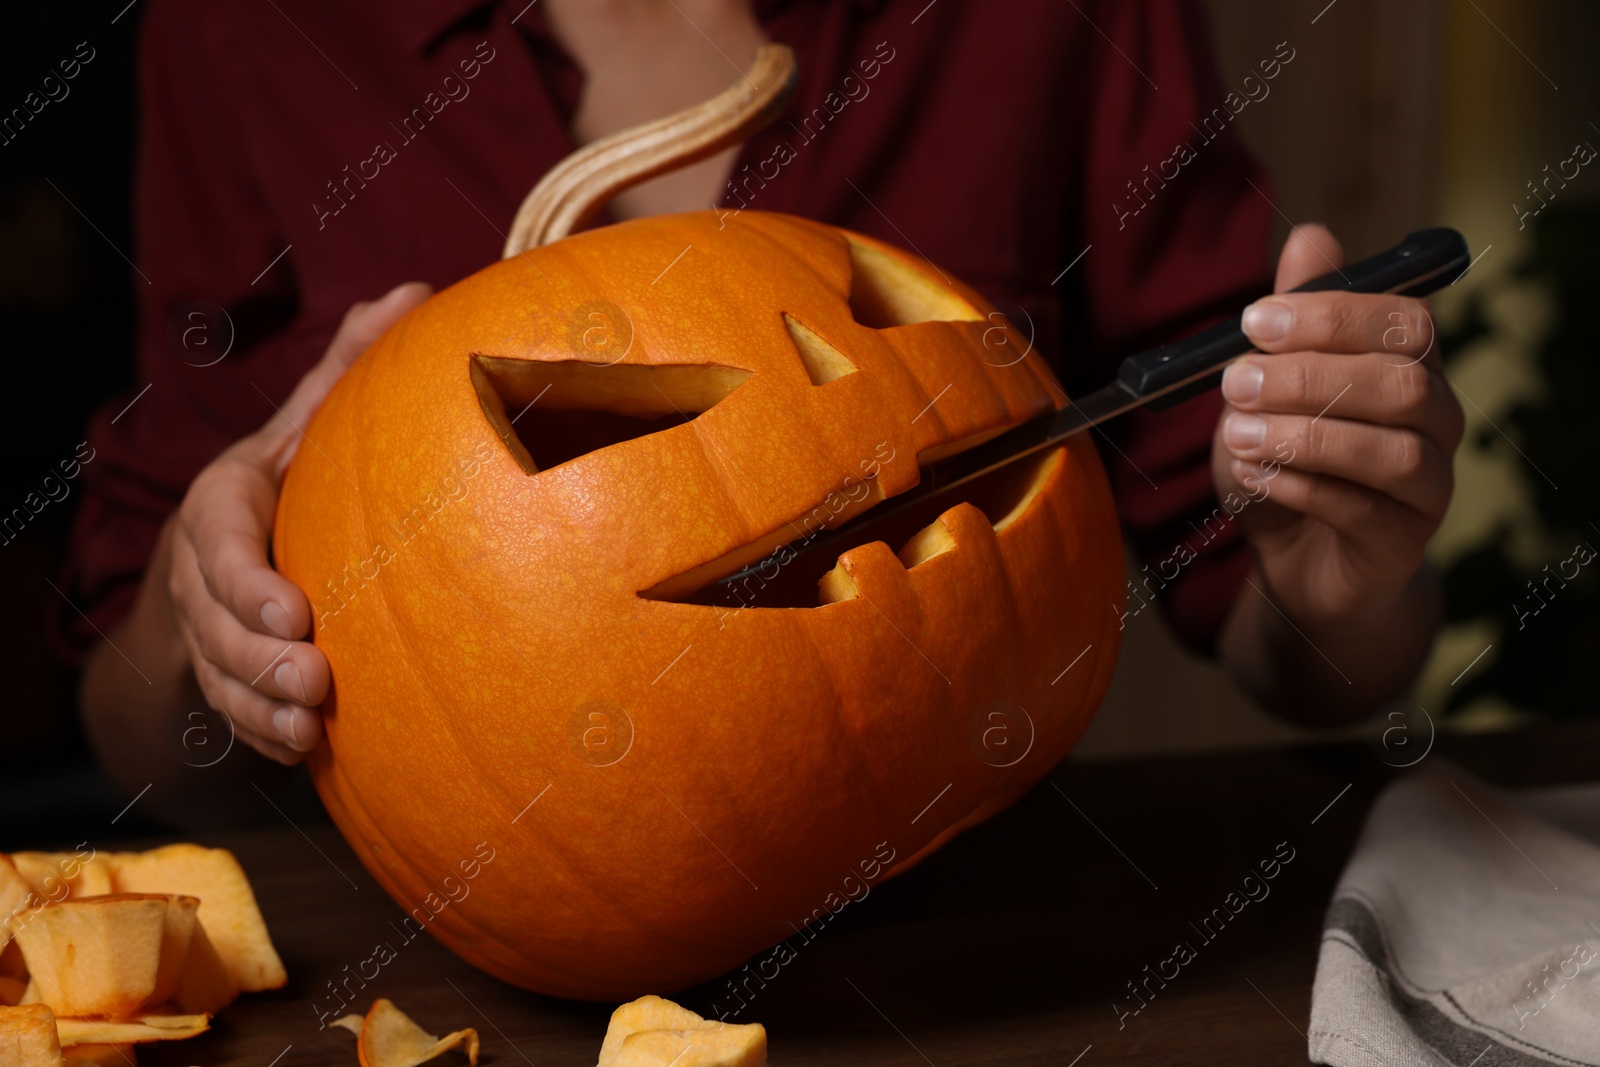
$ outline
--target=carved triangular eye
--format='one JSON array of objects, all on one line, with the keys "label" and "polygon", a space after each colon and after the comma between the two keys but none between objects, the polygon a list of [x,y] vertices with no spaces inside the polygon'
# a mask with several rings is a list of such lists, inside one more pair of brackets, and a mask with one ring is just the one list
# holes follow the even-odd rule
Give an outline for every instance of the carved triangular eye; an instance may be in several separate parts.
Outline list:
[{"label": "carved triangular eye", "polygon": [[470,361],[471,377],[485,415],[520,465],[533,474],[594,451],[679,425],[712,408],[752,375],[750,371],[718,364],[649,365],[628,363],[600,364],[577,361],[545,361],[474,355]]},{"label": "carved triangular eye", "polygon": [[849,301],[853,316],[858,323],[877,330],[935,321],[983,321],[983,316],[948,284],[944,284],[887,252],[851,239],[849,245],[852,273]]},{"label": "carved triangular eye", "polygon": [[813,385],[819,386],[858,371],[858,366],[846,356],[802,323],[785,313],[783,319]]}]

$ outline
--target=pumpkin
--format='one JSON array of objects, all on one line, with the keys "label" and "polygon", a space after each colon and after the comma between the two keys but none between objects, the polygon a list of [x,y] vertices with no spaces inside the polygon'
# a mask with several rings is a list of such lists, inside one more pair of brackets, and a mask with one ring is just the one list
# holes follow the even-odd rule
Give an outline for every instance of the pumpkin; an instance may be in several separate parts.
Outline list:
[{"label": "pumpkin", "polygon": [[[958,451],[1066,401],[1048,369],[983,298],[922,260],[873,239],[799,218],[748,211],[653,217],[595,229],[516,254],[435,295],[394,326],[344,375],[310,425],[284,482],[274,539],[275,562],[312,600],[315,640],[333,669],[324,743],[309,758],[317,792],[364,863],[407,913],[407,937],[424,928],[472,964],[510,983],[550,995],[616,1000],[704,981],[805,930],[1020,796],[1069,751],[1108,686],[1117,651],[1124,560],[1106,477],[1086,435],[976,483],[967,501],[893,537],[851,547],[822,578],[787,567],[782,547],[917,483],[919,462]],[[730,590],[712,580],[765,557],[756,577]]]}]

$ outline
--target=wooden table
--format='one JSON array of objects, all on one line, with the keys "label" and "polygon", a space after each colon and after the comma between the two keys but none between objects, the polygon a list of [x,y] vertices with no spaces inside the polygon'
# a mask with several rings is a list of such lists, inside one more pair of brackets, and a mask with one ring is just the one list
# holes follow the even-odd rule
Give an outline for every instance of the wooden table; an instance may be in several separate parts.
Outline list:
[{"label": "wooden table", "polygon": [[[1374,794],[1396,774],[1373,746],[1351,745],[1106,763],[1064,763],[1022,803],[844,911],[761,991],[738,1021],[760,1021],[768,1027],[771,1058],[782,1067],[870,1065],[955,1065],[1301,1064],[1322,912]],[[313,1004],[329,979],[368,957],[377,941],[395,942],[400,910],[377,888],[330,825],[283,825],[277,830],[208,838],[235,850],[249,872],[291,980],[286,990],[243,997],[201,1038],[141,1053],[143,1067],[354,1067],[355,1039],[342,1029],[319,1029]],[[480,1029],[485,1067],[593,1065],[611,1006],[558,1001],[513,989],[472,970],[427,937],[406,945],[362,996],[388,996],[435,1034],[468,1025]],[[1591,779],[1600,742],[1600,723],[1559,725],[1494,737],[1442,738],[1428,759],[1450,758],[1498,784],[1515,786]],[[1207,942],[1194,926],[1284,841],[1294,851],[1264,899],[1250,904]],[[1136,1015],[1117,1016],[1139,1005],[1126,988],[1168,957],[1181,939],[1197,953]],[[704,1013],[721,983],[710,983],[675,999]],[[451,1052],[439,1064],[466,1062]]]}]

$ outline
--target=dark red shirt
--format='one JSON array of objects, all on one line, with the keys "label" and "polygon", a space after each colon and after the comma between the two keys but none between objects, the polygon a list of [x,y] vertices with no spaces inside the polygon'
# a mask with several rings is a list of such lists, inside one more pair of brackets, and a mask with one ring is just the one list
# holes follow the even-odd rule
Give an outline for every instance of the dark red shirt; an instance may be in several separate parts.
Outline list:
[{"label": "dark red shirt", "polygon": [[[261,425],[322,353],[347,307],[414,278],[441,288],[495,261],[518,204],[543,173],[574,148],[568,129],[583,78],[529,0],[276,0],[268,5],[156,0],[147,12],[142,47],[142,131],[136,197],[139,389],[110,403],[90,424],[96,462],[86,467],[65,588],[103,631],[127,612],[158,533],[196,473],[228,444]],[[1266,187],[1231,133],[1197,126],[1228,94],[1213,73],[1203,16],[1195,4],[1171,0],[762,0],[756,4],[768,35],[795,48],[801,72],[790,110],[745,147],[723,205],[792,213],[856,229],[919,252],[981,291],[1026,329],[1073,393],[1106,382],[1126,352],[1195,328],[1267,287],[1270,205],[1245,180]],[[1186,538],[1200,553],[1157,598],[1183,640],[1207,650],[1249,566],[1245,546],[1231,522],[1208,542],[1196,532],[1217,507],[1208,458],[1220,401],[1215,392],[1160,414],[1132,414],[1098,437],[1129,538],[1154,572]],[[62,610],[59,629],[80,653],[95,635],[78,615]],[[741,180],[778,155],[789,157],[773,178]],[[1195,149],[1171,178],[1176,145]]]}]

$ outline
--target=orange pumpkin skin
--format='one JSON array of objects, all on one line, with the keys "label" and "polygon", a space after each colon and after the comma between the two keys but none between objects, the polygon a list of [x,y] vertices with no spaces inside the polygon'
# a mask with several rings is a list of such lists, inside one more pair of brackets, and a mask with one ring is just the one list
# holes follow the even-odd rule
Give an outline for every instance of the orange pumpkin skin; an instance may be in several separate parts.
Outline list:
[{"label": "orange pumpkin skin", "polygon": [[[718,607],[638,595],[744,546],[772,540],[825,502],[858,496],[866,472],[890,495],[916,484],[918,462],[1065,402],[1049,371],[982,299],[921,260],[854,234],[796,218],[749,211],[720,221],[712,212],[643,219],[590,231],[501,262],[434,296],[384,335],[341,380],[309,427],[284,483],[275,532],[276,565],[308,594],[334,680],[324,743],[310,758],[317,791],[364,863],[402,907],[461,957],[506,982],[547,994],[608,1001],[683,988],[733,968],[1017,799],[1070,750],[1106,690],[1116,661],[1124,570],[1120,537],[1104,472],[1085,434],[1051,454],[1029,497],[998,530],[979,508],[961,503],[939,518],[942,550],[908,568],[883,541],[842,555],[848,599],[813,607]],[[747,378],[697,419],[530,473],[509,442],[555,395],[500,416],[472,357],[539,363],[531,372],[585,374],[580,392],[609,389],[598,363],[679,402],[713,376]],[[864,294],[868,269],[907,311],[951,319],[877,328],[852,317],[852,270]],[[843,354],[854,370],[816,385],[796,346],[808,334]]]}]

